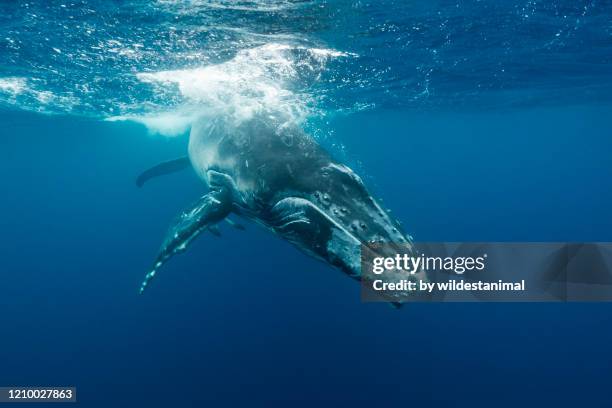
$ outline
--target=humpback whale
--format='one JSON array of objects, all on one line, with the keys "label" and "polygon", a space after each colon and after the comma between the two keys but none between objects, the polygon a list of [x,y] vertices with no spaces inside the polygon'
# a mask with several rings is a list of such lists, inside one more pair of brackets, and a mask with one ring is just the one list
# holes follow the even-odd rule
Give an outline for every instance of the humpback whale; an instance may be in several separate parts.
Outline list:
[{"label": "humpback whale", "polygon": [[[210,229],[217,234],[215,225],[225,219],[238,228],[243,228],[226,218],[231,214],[251,220],[290,242],[303,252],[337,268],[356,280],[361,280],[361,246],[377,251],[391,251],[386,256],[413,251],[410,237],[404,233],[398,222],[393,220],[369,192],[360,177],[347,166],[337,161],[309,135],[298,126],[276,123],[267,116],[261,115],[236,123],[224,118],[195,122],[190,132],[187,157],[165,162],[144,172],[136,181],[139,186],[154,177],[191,167],[210,190],[176,219],[167,234],[151,270],[146,275],[140,289],[141,294],[164,264],[174,255],[184,251],[200,233]],[[414,279],[424,277],[411,275],[401,278]],[[394,304],[394,299],[385,299]]]}]

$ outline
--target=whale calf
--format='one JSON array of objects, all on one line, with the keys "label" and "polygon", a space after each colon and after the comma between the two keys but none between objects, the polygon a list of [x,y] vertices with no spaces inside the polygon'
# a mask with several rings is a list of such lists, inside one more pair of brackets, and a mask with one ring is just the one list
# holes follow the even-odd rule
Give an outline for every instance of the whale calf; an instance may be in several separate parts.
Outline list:
[{"label": "whale calf", "polygon": [[361,280],[361,245],[389,243],[378,247],[391,252],[380,256],[393,256],[397,253],[412,251],[411,239],[402,230],[398,222],[393,220],[368,191],[360,177],[347,166],[337,161],[309,135],[297,126],[279,125],[265,116],[256,116],[237,124],[222,118],[194,123],[189,138],[188,157],[165,162],[146,171],[138,179],[139,186],[153,177],[187,168],[189,163],[210,191],[176,219],[167,234],[152,268],[146,275],[140,289],[141,294],[159,271],[160,267],[174,255],[183,251],[201,233],[212,228],[232,214],[252,220],[293,244],[303,252],[338,268],[352,278]]}]

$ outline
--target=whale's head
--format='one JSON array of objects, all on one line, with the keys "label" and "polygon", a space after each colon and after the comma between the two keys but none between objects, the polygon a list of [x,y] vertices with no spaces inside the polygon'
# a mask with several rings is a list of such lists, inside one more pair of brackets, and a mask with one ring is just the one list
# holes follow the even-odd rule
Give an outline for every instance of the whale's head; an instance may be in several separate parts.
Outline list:
[{"label": "whale's head", "polygon": [[[273,208],[273,227],[276,232],[305,252],[337,267],[355,279],[368,279],[362,272],[362,250],[367,250],[369,255],[380,257],[394,257],[398,254],[412,256],[414,251],[410,237],[404,233],[400,224],[389,215],[369,192],[360,177],[348,167],[331,161],[315,170],[311,169],[308,175],[302,182],[300,188],[301,194],[293,192],[279,200]],[[395,275],[396,279],[424,279],[424,276],[400,275]]]}]

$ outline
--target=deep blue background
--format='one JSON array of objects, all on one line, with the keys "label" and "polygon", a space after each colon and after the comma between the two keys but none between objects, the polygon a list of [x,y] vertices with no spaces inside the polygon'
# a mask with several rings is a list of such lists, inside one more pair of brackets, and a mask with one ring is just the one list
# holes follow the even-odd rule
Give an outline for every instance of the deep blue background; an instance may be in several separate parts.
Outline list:
[{"label": "deep blue background", "polygon": [[[245,233],[224,225],[221,239],[205,233],[185,254],[172,260],[143,297],[136,293],[173,217],[205,191],[191,172],[156,179],[139,191],[133,181],[139,172],[155,163],[185,153],[186,138],[169,139],[153,136],[137,125],[3,112],[0,144],[0,223],[3,227],[0,242],[0,385],[75,385],[80,405],[90,407],[247,406],[423,406],[424,402],[450,406],[550,405],[561,406],[602,406],[608,402],[612,336],[612,304],[411,304],[397,311],[383,304],[361,304],[358,286],[339,272],[306,257],[286,243],[250,223]],[[611,138],[610,108],[604,106],[520,110],[492,113],[462,113],[374,112],[336,118],[331,124],[347,151],[340,153],[360,173],[417,240],[593,240],[612,241]]]}]

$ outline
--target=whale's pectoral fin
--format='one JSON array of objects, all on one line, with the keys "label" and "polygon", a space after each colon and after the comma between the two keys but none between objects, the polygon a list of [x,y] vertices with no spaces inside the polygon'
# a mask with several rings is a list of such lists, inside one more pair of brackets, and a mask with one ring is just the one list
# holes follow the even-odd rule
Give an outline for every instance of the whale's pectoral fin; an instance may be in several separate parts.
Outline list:
[{"label": "whale's pectoral fin", "polygon": [[188,168],[191,164],[189,158],[186,156],[163,162],[153,167],[148,169],[141,174],[139,176],[136,181],[137,186],[141,187],[148,181],[153,178],[169,174],[183,170]]},{"label": "whale's pectoral fin", "polygon": [[231,195],[227,189],[224,188],[208,193],[198,200],[192,208],[184,212],[175,220],[174,224],[168,232],[152,269],[146,276],[141,286],[140,290],[141,294],[149,283],[155,276],[160,267],[174,255],[183,252],[192,241],[202,232],[222,220],[231,212],[232,208]]}]

